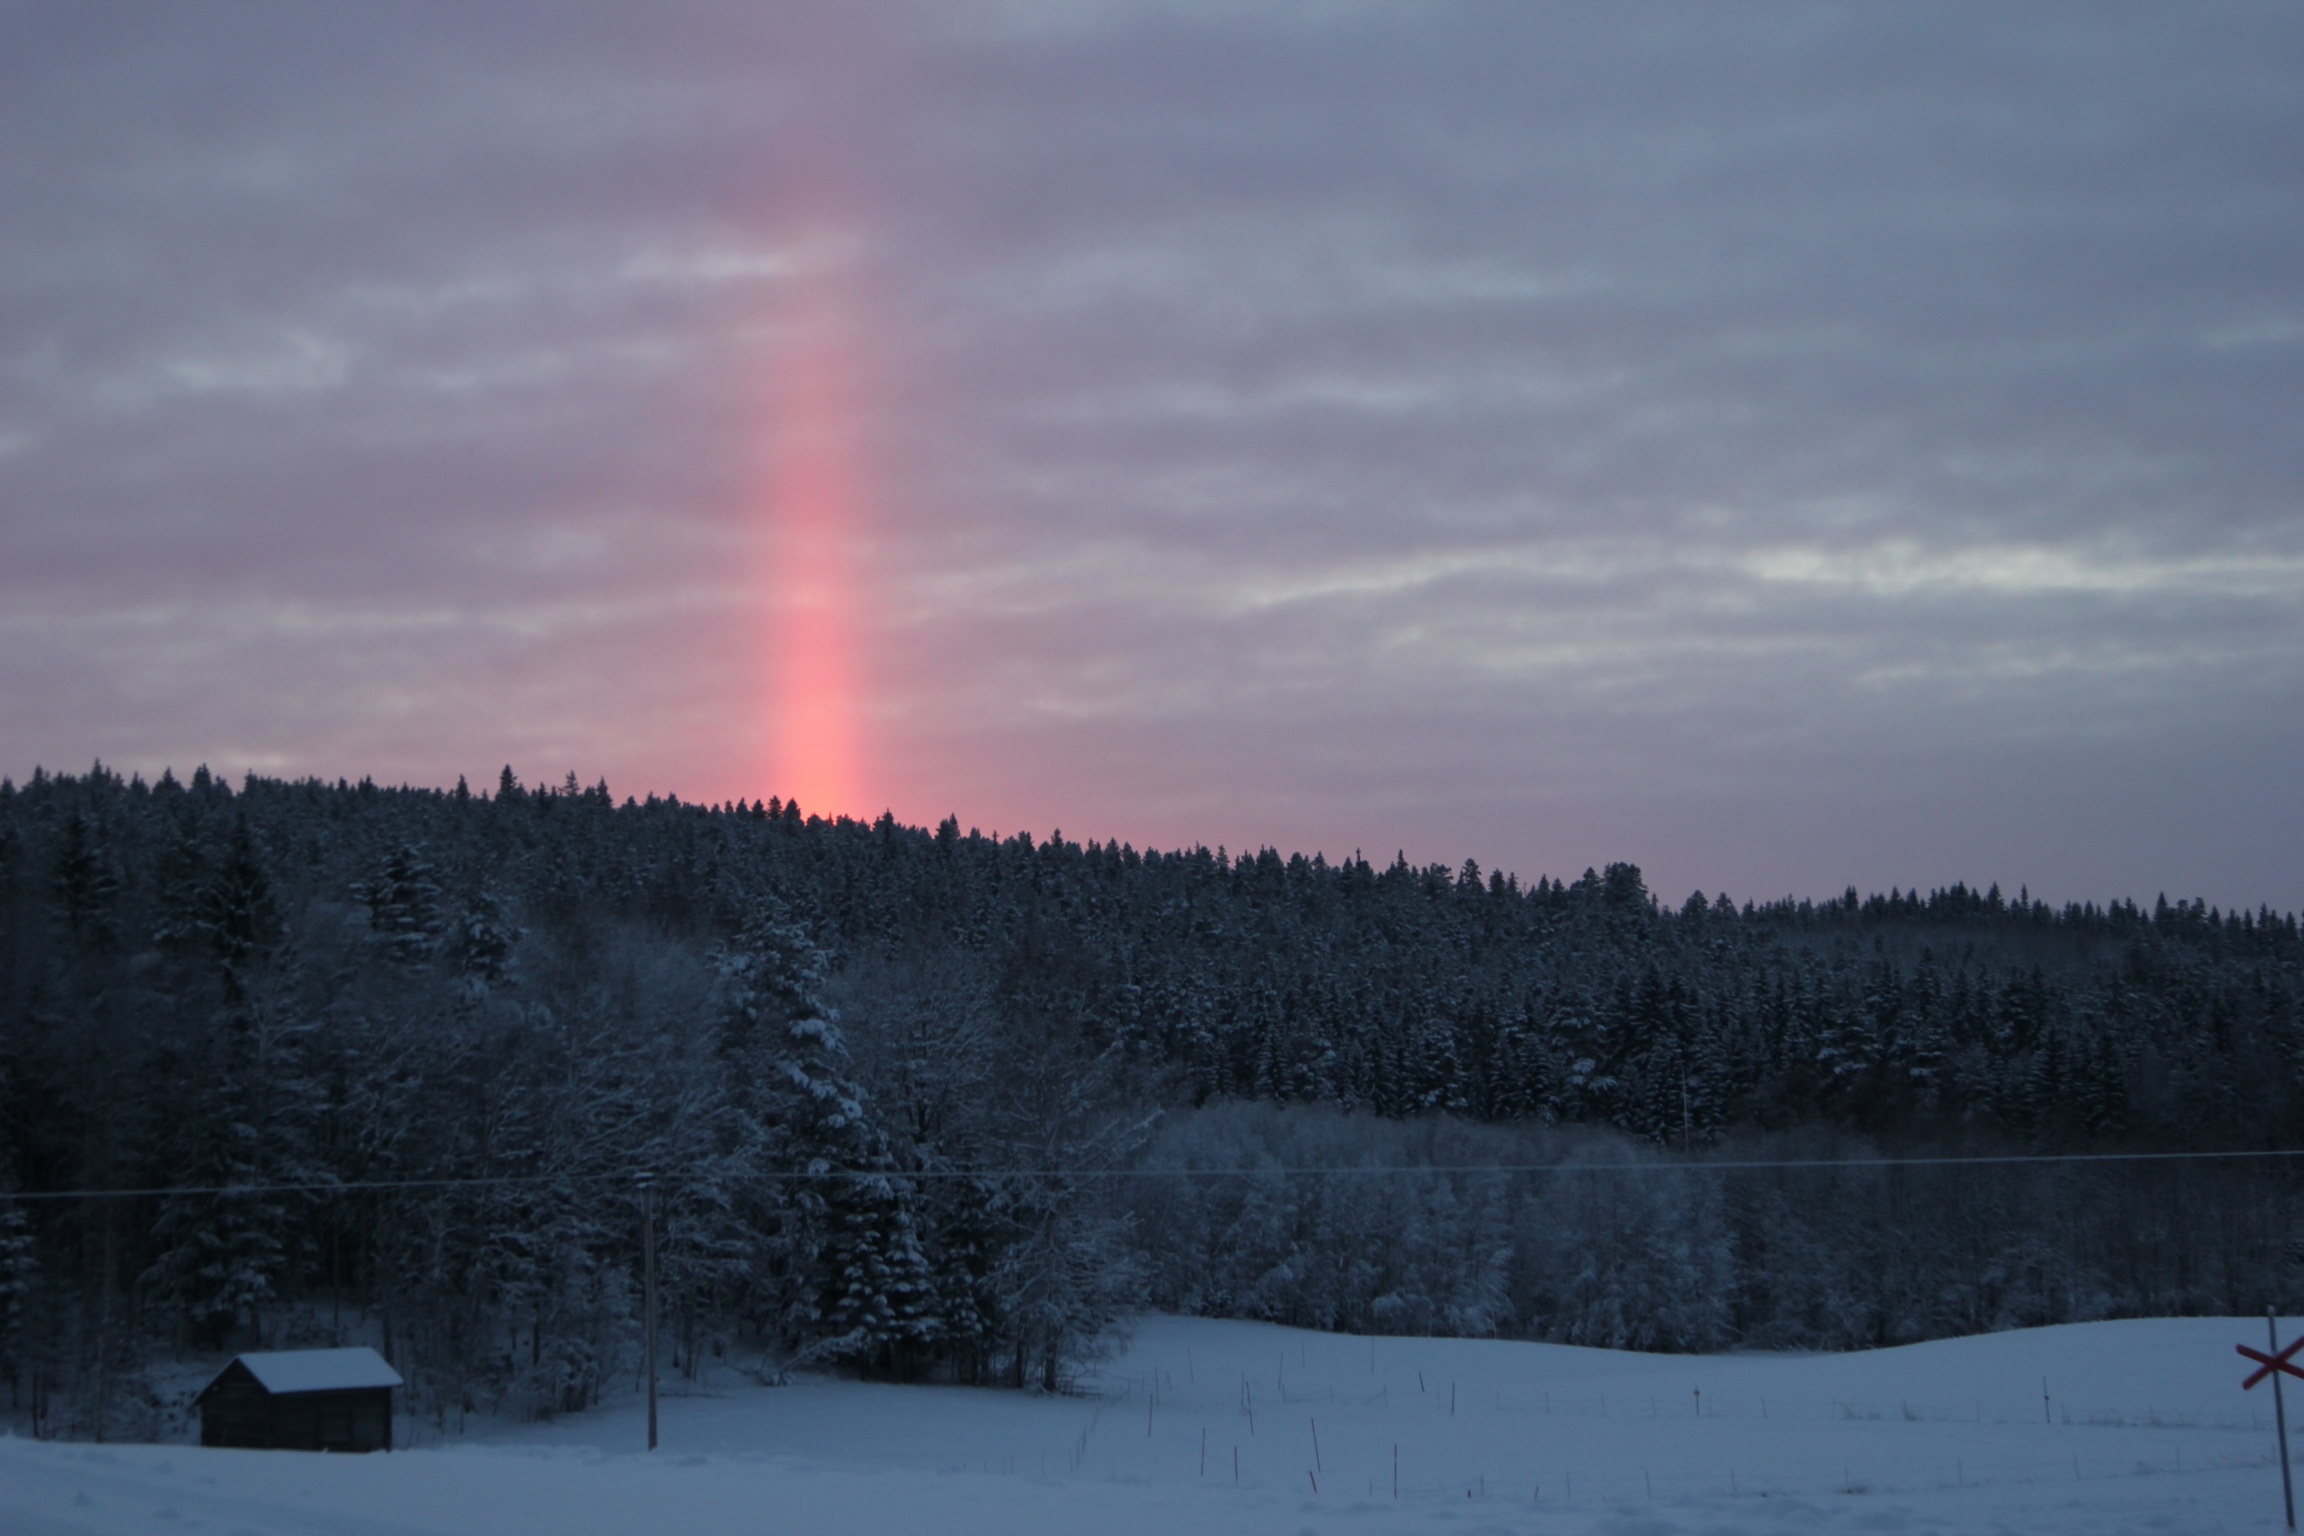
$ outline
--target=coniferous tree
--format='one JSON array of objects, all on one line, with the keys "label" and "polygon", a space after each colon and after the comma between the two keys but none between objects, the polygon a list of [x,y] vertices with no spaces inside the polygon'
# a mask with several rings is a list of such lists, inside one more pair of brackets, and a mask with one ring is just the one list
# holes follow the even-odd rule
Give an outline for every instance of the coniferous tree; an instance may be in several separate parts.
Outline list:
[{"label": "coniferous tree", "polygon": [[814,1358],[841,1360],[905,1374],[939,1335],[935,1278],[920,1245],[910,1185],[903,1179],[861,1087],[854,1081],[835,1012],[822,995],[826,969],[823,954],[774,902],[762,902],[730,946],[722,966],[728,994],[725,1048],[748,1078],[770,1165],[785,1177],[777,1251],[786,1276],[783,1327]]},{"label": "coniferous tree", "polygon": [[[811,817],[787,802],[710,808],[500,777],[492,798],[356,784],[129,780],[103,769],[0,785],[0,1173],[37,1192],[213,1184],[226,1194],[18,1206],[3,1242],[21,1268],[18,1370],[49,1428],[120,1426],[137,1350],[285,1330],[387,1343],[425,1411],[557,1412],[598,1400],[638,1348],[636,1168],[659,1172],[665,1340],[683,1372],[760,1348],[886,1373],[1059,1385],[1129,1306],[1153,1304],[1343,1327],[1421,1326],[1709,1348],[1733,1342],[1826,1348],[2081,1316],[2294,1304],[2304,1195],[2280,1163],[1882,1174],[1838,1162],[1901,1152],[2284,1149],[2304,1145],[2304,955],[2294,918],[2173,900],[2051,909],[1967,888],[1739,906],[1724,896],[1660,906],[1630,865],[1530,885],[1477,867],[1140,849]],[[1595,1204],[1572,1175],[1358,1180],[1276,1173],[1376,1155],[1401,1167],[1635,1160],[1644,1145],[1663,1159],[1788,1156],[1814,1171],[1723,1174],[1701,1199],[1636,1185]],[[1206,1165],[1172,1189],[1102,1175],[1181,1148]]]}]

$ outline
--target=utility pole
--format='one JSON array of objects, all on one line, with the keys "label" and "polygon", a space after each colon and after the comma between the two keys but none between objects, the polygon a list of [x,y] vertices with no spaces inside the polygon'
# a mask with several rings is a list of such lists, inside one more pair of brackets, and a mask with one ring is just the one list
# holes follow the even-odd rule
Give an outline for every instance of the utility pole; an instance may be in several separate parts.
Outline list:
[{"label": "utility pole", "polygon": [[654,1175],[644,1170],[636,1177],[642,1195],[644,1322],[647,1393],[647,1448],[653,1452],[658,1445],[656,1278],[654,1202]]}]

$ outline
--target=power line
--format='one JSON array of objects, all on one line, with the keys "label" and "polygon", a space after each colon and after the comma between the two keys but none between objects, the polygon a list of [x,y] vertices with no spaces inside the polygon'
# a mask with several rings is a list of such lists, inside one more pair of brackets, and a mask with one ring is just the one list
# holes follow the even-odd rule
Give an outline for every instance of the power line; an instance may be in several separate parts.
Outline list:
[{"label": "power line", "polygon": [[[1744,1159],[1410,1165],[1270,1165],[1238,1168],[1137,1166],[1125,1168],[869,1169],[778,1170],[749,1173],[744,1177],[764,1182],[799,1183],[826,1179],[924,1181],[1203,1179],[1270,1177],[1414,1177],[1500,1175],[1674,1174],[1778,1170],[1870,1171],[1903,1168],[1952,1168],[2291,1160],[2304,1157],[2304,1149],[1908,1157],[1860,1159]],[[16,1202],[309,1194],[616,1184],[637,1184],[639,1171],[607,1173],[509,1175],[435,1179],[328,1181],[50,1191],[0,1191],[0,1200]]]}]

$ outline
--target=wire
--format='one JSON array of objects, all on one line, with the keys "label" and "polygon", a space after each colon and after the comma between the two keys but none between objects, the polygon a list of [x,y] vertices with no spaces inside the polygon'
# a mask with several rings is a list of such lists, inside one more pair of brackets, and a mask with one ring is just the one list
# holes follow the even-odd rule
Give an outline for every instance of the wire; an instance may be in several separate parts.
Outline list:
[{"label": "wire", "polygon": [[[846,1169],[778,1170],[747,1174],[747,1178],[782,1184],[834,1178],[899,1181],[1003,1180],[1204,1179],[1256,1177],[1408,1177],[1498,1175],[1579,1175],[1609,1173],[1695,1173],[1778,1170],[1868,1171],[1890,1169],[2289,1160],[2304,1157],[2304,1149],[1992,1155],[1855,1159],[1745,1159],[1441,1165],[1331,1165],[1224,1168],[1144,1166],[1102,1169]],[[646,1176],[676,1181],[641,1169],[615,1173],[511,1175],[445,1179],[329,1181],[52,1191],[0,1191],[0,1200],[17,1202],[283,1194],[335,1194],[372,1191],[435,1190],[641,1183]]]}]

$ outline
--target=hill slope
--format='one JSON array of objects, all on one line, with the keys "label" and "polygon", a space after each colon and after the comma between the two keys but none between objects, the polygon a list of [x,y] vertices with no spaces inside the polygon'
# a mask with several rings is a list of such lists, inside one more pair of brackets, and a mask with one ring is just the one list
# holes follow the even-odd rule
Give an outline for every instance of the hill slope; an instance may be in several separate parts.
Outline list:
[{"label": "hill slope", "polygon": [[638,1404],[386,1456],[360,1458],[0,1440],[0,1527],[29,1536],[137,1536],[155,1529],[394,1536],[601,1536],[634,1532],[1072,1533],[1481,1531],[1502,1533],[1975,1532],[2236,1532],[2274,1529],[2281,1497],[2265,1391],[2243,1394],[2233,1342],[2261,1338],[2260,1319],[2154,1320],[2078,1325],[1840,1355],[1671,1357],[1514,1342],[1340,1337],[1254,1324],[1152,1317],[1078,1397],[802,1378],[787,1388],[739,1387],[665,1402],[663,1450],[647,1456]]}]

